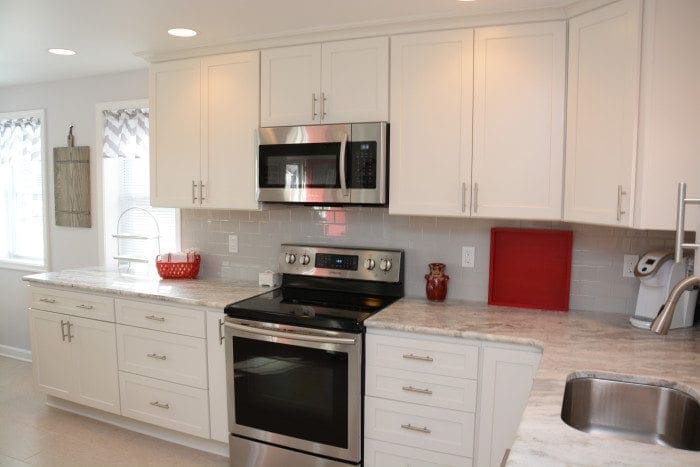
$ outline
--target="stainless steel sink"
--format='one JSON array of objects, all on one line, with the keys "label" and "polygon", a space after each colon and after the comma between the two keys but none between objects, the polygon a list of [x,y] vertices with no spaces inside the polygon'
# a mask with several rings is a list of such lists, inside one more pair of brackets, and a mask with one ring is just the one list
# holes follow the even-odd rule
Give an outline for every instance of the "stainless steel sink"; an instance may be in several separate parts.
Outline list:
[{"label": "stainless steel sink", "polygon": [[682,391],[668,387],[589,377],[580,377],[568,381],[565,388],[561,417],[568,425],[582,431],[694,451],[700,451],[700,404],[697,399]]}]

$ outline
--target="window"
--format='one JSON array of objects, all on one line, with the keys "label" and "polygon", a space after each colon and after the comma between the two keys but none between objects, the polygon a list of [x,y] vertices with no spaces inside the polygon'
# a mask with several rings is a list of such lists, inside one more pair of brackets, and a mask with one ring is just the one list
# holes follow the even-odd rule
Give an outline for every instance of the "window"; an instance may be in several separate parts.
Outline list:
[{"label": "window", "polygon": [[45,267],[45,249],[43,148],[42,139],[43,111],[31,111],[12,114],[0,114],[0,262],[41,267]]},{"label": "window", "polygon": [[103,186],[105,265],[138,274],[155,274],[154,260],[158,252],[178,251],[179,213],[177,209],[150,207],[149,146],[148,134],[149,112],[146,107],[113,107],[101,110],[103,123],[102,160],[102,182]]}]

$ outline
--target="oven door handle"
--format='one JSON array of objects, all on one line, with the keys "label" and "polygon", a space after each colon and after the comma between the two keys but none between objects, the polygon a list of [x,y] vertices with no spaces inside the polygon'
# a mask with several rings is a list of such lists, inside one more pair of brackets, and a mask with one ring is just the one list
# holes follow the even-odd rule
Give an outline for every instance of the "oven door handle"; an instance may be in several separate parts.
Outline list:
[{"label": "oven door handle", "polygon": [[344,133],[342,138],[340,142],[339,167],[339,175],[342,194],[343,198],[348,196],[348,191],[346,177],[346,149],[348,137],[347,133]]},{"label": "oven door handle", "polygon": [[354,345],[357,341],[353,338],[346,338],[314,335],[285,331],[279,331],[261,328],[249,325],[243,325],[235,323],[225,322],[223,326],[252,334],[273,337],[278,337],[295,340],[333,344]]}]

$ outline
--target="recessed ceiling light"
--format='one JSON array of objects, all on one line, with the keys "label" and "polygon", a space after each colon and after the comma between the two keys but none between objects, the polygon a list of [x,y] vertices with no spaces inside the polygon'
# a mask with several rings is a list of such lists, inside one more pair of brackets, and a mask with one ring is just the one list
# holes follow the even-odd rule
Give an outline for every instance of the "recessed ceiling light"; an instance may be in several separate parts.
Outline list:
[{"label": "recessed ceiling light", "polygon": [[73,50],[61,48],[51,48],[47,50],[50,53],[56,55],[69,56],[76,55],[76,52]]},{"label": "recessed ceiling light", "polygon": [[192,37],[196,35],[197,35],[197,31],[191,29],[183,28],[173,28],[168,30],[168,34],[172,36],[181,37]]}]

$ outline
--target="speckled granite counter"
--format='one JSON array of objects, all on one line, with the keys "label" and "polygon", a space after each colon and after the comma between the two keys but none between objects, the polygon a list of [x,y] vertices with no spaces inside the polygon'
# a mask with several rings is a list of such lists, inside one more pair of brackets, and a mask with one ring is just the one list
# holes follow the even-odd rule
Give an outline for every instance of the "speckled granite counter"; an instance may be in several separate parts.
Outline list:
[{"label": "speckled granite counter", "polygon": [[223,309],[227,304],[238,301],[269,291],[270,287],[261,287],[252,282],[210,279],[176,280],[162,280],[158,278],[147,278],[124,274],[102,268],[82,268],[24,276],[23,280],[31,284],[55,287],[65,287],[84,292],[107,293],[127,298],[152,299],[189,305]]},{"label": "speckled granite counter", "polygon": [[416,299],[402,299],[364,322],[367,327],[537,346],[543,349],[542,359],[533,383],[533,387],[508,460],[508,465],[700,465],[700,453],[583,433],[565,424],[560,417],[561,405],[567,377],[573,373],[601,375],[630,375],[643,382],[667,382],[689,392],[697,398],[700,394],[700,328],[670,331],[667,336],[659,336],[648,331],[634,329],[628,324],[626,316],[613,314],[574,312],[564,313],[515,309],[462,302],[435,304]]}]

